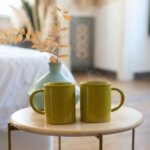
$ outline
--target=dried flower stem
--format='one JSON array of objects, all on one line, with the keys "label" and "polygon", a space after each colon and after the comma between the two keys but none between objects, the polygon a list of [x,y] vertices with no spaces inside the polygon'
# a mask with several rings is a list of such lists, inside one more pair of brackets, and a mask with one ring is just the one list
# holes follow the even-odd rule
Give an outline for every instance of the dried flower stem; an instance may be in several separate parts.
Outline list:
[{"label": "dried flower stem", "polygon": [[[47,52],[51,54],[54,54],[49,58],[50,62],[55,63],[59,63],[60,60],[68,56],[67,54],[64,54],[60,51],[63,49],[68,47],[68,45],[63,43],[62,42],[62,37],[63,39],[62,32],[66,32],[68,29],[68,27],[62,27],[62,20],[64,19],[68,21],[72,18],[71,17],[68,13],[68,11],[62,8],[58,7],[56,7],[57,12],[61,14],[57,18],[57,24],[55,21],[52,25],[52,30],[49,34],[47,38],[43,41],[42,39],[41,41],[41,33],[40,33],[37,31],[36,31],[32,33],[30,28],[26,28],[24,27],[19,30],[19,31],[14,30],[11,34],[8,34],[8,32],[0,34],[0,43],[5,44],[7,44],[8,40],[11,36],[12,35],[14,35],[14,37],[11,41],[16,44],[19,42],[22,42],[29,41],[33,44],[32,47],[33,48],[38,50],[42,52]],[[56,17],[56,13],[52,13],[53,17]]]},{"label": "dried flower stem", "polygon": [[[59,56],[61,49],[61,24],[63,15],[62,14],[59,20],[58,27],[58,49],[57,56]],[[57,57],[57,62],[59,62],[59,57]]]}]

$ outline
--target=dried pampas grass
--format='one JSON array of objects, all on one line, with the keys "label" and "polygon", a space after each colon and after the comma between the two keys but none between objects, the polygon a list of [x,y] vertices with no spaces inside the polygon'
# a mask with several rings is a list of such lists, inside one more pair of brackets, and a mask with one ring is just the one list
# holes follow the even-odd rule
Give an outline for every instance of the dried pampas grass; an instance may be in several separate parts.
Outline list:
[{"label": "dried pampas grass", "polygon": [[22,9],[18,9],[12,5],[9,5],[12,10],[11,17],[10,15],[11,19],[12,22],[16,28],[20,28],[25,25],[30,27],[31,29],[32,27],[30,21],[26,14]]}]

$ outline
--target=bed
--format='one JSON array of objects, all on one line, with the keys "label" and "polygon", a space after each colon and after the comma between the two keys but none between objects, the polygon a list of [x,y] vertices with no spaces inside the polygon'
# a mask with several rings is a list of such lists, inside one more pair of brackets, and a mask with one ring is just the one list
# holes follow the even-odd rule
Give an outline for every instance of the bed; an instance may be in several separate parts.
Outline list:
[{"label": "bed", "polygon": [[[12,113],[18,110],[19,109],[29,106],[28,101],[28,97],[27,92],[29,88],[33,83],[35,81],[41,76],[47,72],[49,68],[48,67],[47,63],[48,63],[49,54],[45,53],[42,53],[34,50],[8,46],[0,46],[0,150],[7,150],[7,124]],[[18,131],[13,133],[14,139],[13,143],[12,148],[16,150],[32,150],[34,149],[39,150],[43,149],[45,150],[49,150],[49,147],[51,147],[51,150],[53,149],[53,138],[49,137],[45,137],[38,135],[34,135],[29,133],[25,133]],[[66,68],[64,64],[63,63],[62,69],[63,73],[68,76],[72,82],[76,82],[75,81],[70,71]]]}]

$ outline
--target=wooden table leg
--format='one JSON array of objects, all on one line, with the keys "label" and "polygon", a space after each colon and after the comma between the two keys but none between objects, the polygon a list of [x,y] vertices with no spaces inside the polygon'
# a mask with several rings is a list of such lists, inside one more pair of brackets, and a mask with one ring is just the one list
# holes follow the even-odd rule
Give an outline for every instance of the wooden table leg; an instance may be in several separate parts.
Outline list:
[{"label": "wooden table leg", "polygon": [[11,150],[11,139],[12,141],[11,136],[11,132],[13,131],[20,130],[15,127],[10,123],[8,123],[8,150]]},{"label": "wooden table leg", "polygon": [[11,125],[12,124],[8,123],[8,150],[11,150]]},{"label": "wooden table leg", "polygon": [[133,129],[132,132],[132,150],[136,149],[135,148],[135,129]]},{"label": "wooden table leg", "polygon": [[99,136],[99,150],[103,150],[103,135],[101,133]]},{"label": "wooden table leg", "polygon": [[58,150],[61,150],[61,136],[59,136],[58,139]]}]

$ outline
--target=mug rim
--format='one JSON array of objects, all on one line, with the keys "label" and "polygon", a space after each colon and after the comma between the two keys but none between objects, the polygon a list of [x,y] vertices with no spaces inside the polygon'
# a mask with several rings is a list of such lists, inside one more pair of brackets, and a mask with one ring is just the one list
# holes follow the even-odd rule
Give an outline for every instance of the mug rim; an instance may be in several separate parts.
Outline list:
[{"label": "mug rim", "polygon": [[45,82],[44,87],[48,87],[52,86],[55,87],[60,86],[58,87],[64,86],[62,87],[66,86],[65,87],[71,86],[75,86],[75,84],[71,82],[49,82],[47,83],[46,84]]},{"label": "mug rim", "polygon": [[107,81],[93,80],[95,81],[84,81],[80,82],[80,85],[111,85],[111,82]]}]

